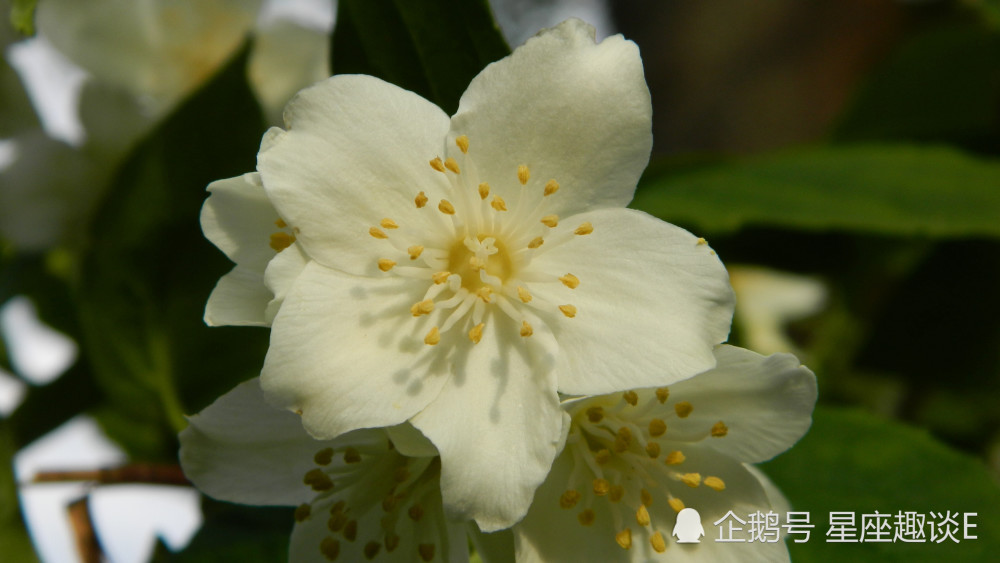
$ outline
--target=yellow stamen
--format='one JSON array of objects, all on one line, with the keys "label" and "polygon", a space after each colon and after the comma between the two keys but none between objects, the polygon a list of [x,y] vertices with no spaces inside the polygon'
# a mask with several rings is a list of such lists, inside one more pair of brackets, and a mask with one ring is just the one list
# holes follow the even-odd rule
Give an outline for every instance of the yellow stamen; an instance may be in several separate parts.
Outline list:
[{"label": "yellow stamen", "polygon": [[376,557],[382,546],[377,542],[371,541],[366,544],[363,550],[364,554],[367,560],[372,560]]},{"label": "yellow stamen", "polygon": [[662,553],[666,551],[667,546],[664,537],[661,532],[655,532],[650,538],[650,542],[653,549],[658,553]]},{"label": "yellow stamen", "polygon": [[716,491],[721,491],[725,489],[725,484],[723,480],[717,477],[713,476],[708,476],[703,481],[706,486],[711,488]]},{"label": "yellow stamen", "polygon": [[407,251],[411,260],[416,260],[422,253],[425,247],[421,245],[414,245],[409,247],[408,247]]},{"label": "yellow stamen", "polygon": [[656,458],[660,456],[661,450],[660,443],[649,441],[646,446],[646,451],[650,458]]},{"label": "yellow stamen", "polygon": [[448,201],[443,199],[438,203],[438,208],[442,213],[450,215],[455,215],[455,209],[453,205]]},{"label": "yellow stamen", "polygon": [[334,454],[334,449],[329,447],[324,449],[317,452],[314,456],[314,461],[317,465],[321,465],[323,466],[328,465],[332,462],[332,458]]},{"label": "yellow stamen", "polygon": [[607,495],[611,488],[610,482],[605,479],[601,478],[595,478],[592,483],[592,487],[594,494],[599,496],[603,496]]},{"label": "yellow stamen", "polygon": [[705,238],[698,238],[696,244],[699,245],[707,245],[707,242]]},{"label": "yellow stamen", "polygon": [[674,450],[668,454],[665,460],[665,464],[670,465],[679,465],[685,461],[686,457],[682,452],[678,450]]},{"label": "yellow stamen", "polygon": [[481,340],[485,323],[480,323],[468,331],[468,337],[474,344],[478,344]]},{"label": "yellow stamen", "polygon": [[379,239],[387,239],[388,237],[385,232],[377,227],[371,227],[369,230],[369,234],[373,237]]},{"label": "yellow stamen", "polygon": [[550,214],[545,216],[541,218],[540,222],[550,228],[555,228],[558,224],[558,216],[554,214]]},{"label": "yellow stamen", "polygon": [[491,301],[490,295],[491,297],[492,290],[490,286],[483,286],[476,292],[477,296],[481,299],[486,303],[490,303]]},{"label": "yellow stamen", "polygon": [[669,396],[669,390],[667,387],[657,388],[655,392],[658,402],[661,404],[665,403]]},{"label": "yellow stamen", "polygon": [[626,528],[615,535],[616,542],[624,549],[628,550],[632,544],[632,540],[630,528]]},{"label": "yellow stamen", "polygon": [[648,428],[650,436],[654,437],[658,437],[664,434],[667,428],[666,423],[662,419],[654,418],[649,423]]},{"label": "yellow stamen", "polygon": [[559,502],[561,508],[566,509],[573,508],[579,501],[582,495],[578,491],[570,489],[565,491],[561,496]]},{"label": "yellow stamen", "polygon": [[279,228],[284,228],[288,226],[286,222],[283,219],[279,218],[273,223]]},{"label": "yellow stamen", "polygon": [[644,505],[640,505],[636,513],[636,520],[639,525],[644,527],[649,525],[650,521],[650,517],[647,509]]},{"label": "yellow stamen", "polygon": [[725,437],[728,432],[728,427],[723,421],[719,421],[711,427],[711,437]]},{"label": "yellow stamen", "polygon": [[596,452],[594,456],[595,460],[599,465],[603,465],[610,461],[611,457],[611,453],[608,449],[604,448]]},{"label": "yellow stamen", "polygon": [[586,235],[592,233],[594,229],[590,222],[584,222],[573,232],[577,235]]},{"label": "yellow stamen", "polygon": [[674,405],[675,411],[678,417],[682,418],[686,418],[692,413],[693,409],[693,405],[689,402],[685,401],[681,401]]},{"label": "yellow stamen", "polygon": [[415,504],[408,509],[407,513],[410,519],[416,522],[421,520],[424,514],[424,510],[420,504]]},{"label": "yellow stamen", "polygon": [[490,205],[494,210],[499,211],[508,211],[504,200],[499,196],[495,195]]},{"label": "yellow stamen", "polygon": [[444,165],[447,169],[456,174],[460,174],[460,168],[456,160],[452,157],[448,157],[444,162]]},{"label": "yellow stamen", "polygon": [[411,306],[411,314],[415,317],[417,317],[431,313],[434,309],[434,303],[431,299],[427,299],[417,303]]},{"label": "yellow stamen", "polygon": [[527,246],[531,249],[535,249],[541,246],[544,242],[543,238],[541,237],[536,237],[529,242]]},{"label": "yellow stamen", "polygon": [[623,426],[618,429],[616,436],[620,438],[627,443],[631,443],[632,438],[632,434],[629,428],[625,426]]},{"label": "yellow stamen", "polygon": [[632,406],[636,406],[638,402],[638,396],[636,392],[632,390],[630,390],[623,393],[623,398],[628,404]]},{"label": "yellow stamen", "polygon": [[586,414],[590,422],[595,423],[599,422],[603,419],[604,415],[604,409],[600,406],[589,407],[586,411]]},{"label": "yellow stamen", "polygon": [[391,260],[383,258],[378,260],[378,267],[382,272],[387,272],[393,268],[397,263]]},{"label": "yellow stamen", "polygon": [[694,488],[698,487],[701,481],[701,475],[698,473],[687,473],[680,476],[681,482],[690,487]]},{"label": "yellow stamen", "polygon": [[428,203],[429,199],[422,190],[420,191],[415,198],[414,201],[417,208],[422,208]]},{"label": "yellow stamen", "polygon": [[421,558],[425,562],[429,562],[433,560],[435,552],[435,544],[418,544],[418,552]]},{"label": "yellow stamen", "polygon": [[593,510],[588,508],[589,509],[585,509],[578,514],[578,520],[581,525],[585,526],[589,526],[593,524],[596,518],[596,514]]},{"label": "yellow stamen", "polygon": [[392,532],[387,532],[384,539],[384,542],[387,552],[391,552],[395,550],[398,546],[400,542],[400,536]]},{"label": "yellow stamen", "polygon": [[558,307],[561,312],[567,317],[572,318],[576,316],[577,311],[576,307],[570,304],[560,305]]},{"label": "yellow stamen", "polygon": [[568,273],[558,279],[567,287],[571,289],[574,289],[578,287],[580,283],[579,279],[575,275]]},{"label": "yellow stamen", "polygon": [[518,286],[517,290],[518,296],[523,303],[527,303],[531,301],[532,297],[528,290],[522,286]]},{"label": "yellow stamen", "polygon": [[311,505],[307,504],[302,504],[295,508],[294,517],[295,521],[300,523],[308,519],[311,515]]},{"label": "yellow stamen", "polygon": [[446,271],[442,271],[436,273],[432,275],[432,280],[434,284],[439,285],[446,282],[449,277],[451,276],[451,272]]},{"label": "yellow stamen", "polygon": [[550,179],[544,186],[543,195],[548,196],[553,194],[559,190],[560,186],[558,182],[554,179]]},{"label": "yellow stamen", "polygon": [[679,512],[685,508],[685,505],[681,499],[675,497],[668,500],[668,503],[675,512]]},{"label": "yellow stamen", "polygon": [[642,504],[647,507],[651,506],[653,502],[653,498],[651,493],[646,489],[644,488],[640,490],[640,499]]},{"label": "yellow stamen", "polygon": [[519,165],[517,171],[517,176],[519,181],[523,186],[527,183],[530,178],[530,171],[526,165]]},{"label": "yellow stamen", "polygon": [[436,345],[440,342],[440,335],[439,331],[437,327],[433,327],[427,334],[424,339],[424,343],[431,346]]},{"label": "yellow stamen", "polygon": [[318,492],[330,490],[333,488],[334,484],[328,475],[320,469],[316,468],[311,470],[304,475],[303,480],[303,484],[310,486],[313,490]]},{"label": "yellow stamen", "polygon": [[434,169],[438,171],[443,173],[446,169],[444,163],[440,157],[436,157],[429,162],[430,166]]},{"label": "yellow stamen", "polygon": [[467,154],[469,147],[469,139],[466,135],[462,135],[455,138],[456,145],[459,147],[463,154]]},{"label": "yellow stamen", "polygon": [[525,337],[530,337],[533,333],[533,329],[531,325],[526,321],[522,321],[522,325],[520,329],[520,336]]},{"label": "yellow stamen", "polygon": [[381,226],[386,229],[395,229],[399,227],[396,222],[389,218],[383,218],[380,222]]},{"label": "yellow stamen", "polygon": [[484,182],[479,184],[478,188],[478,192],[481,198],[481,199],[485,200],[488,195],[489,195],[490,191],[490,187],[488,183]]},{"label": "yellow stamen", "polygon": [[348,447],[345,451],[343,458],[345,463],[351,464],[361,462],[361,457],[360,453],[355,447]]},{"label": "yellow stamen", "polygon": [[295,236],[282,232],[278,232],[270,235],[270,239],[269,246],[277,252],[280,252],[295,242]]},{"label": "yellow stamen", "polygon": [[610,502],[616,503],[620,501],[623,497],[625,493],[624,487],[620,485],[613,485],[609,493],[608,497]]},{"label": "yellow stamen", "polygon": [[340,549],[340,545],[339,541],[327,535],[321,542],[319,548],[322,555],[329,561],[334,561],[339,557]]}]

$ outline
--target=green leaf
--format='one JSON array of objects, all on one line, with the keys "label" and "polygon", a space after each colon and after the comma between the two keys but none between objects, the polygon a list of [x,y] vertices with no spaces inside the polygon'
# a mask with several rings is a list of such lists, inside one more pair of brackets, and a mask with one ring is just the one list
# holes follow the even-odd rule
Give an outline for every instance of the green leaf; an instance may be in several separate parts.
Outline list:
[{"label": "green leaf", "polygon": [[437,104],[450,115],[456,111],[460,97],[473,77],[488,64],[505,56],[510,52],[492,16],[486,0],[432,0],[417,2],[402,0],[342,0],[338,6],[337,23],[331,41],[331,63],[334,74],[354,73],[369,74],[415,92]]},{"label": "green leaf", "polygon": [[27,36],[31,36],[35,35],[34,18],[37,0],[13,0],[10,15],[10,22],[17,31]]},{"label": "green leaf", "polygon": [[[975,562],[991,560],[1000,548],[1000,488],[982,463],[946,447],[920,431],[857,411],[817,407],[813,426],[804,439],[789,451],[762,467],[792,502],[794,511],[809,511],[814,528],[808,542],[789,545],[793,561],[800,563],[833,561],[874,562],[896,561],[912,563],[923,561]],[[978,539],[963,539],[961,526],[955,544],[950,539],[942,543],[826,543],[830,512],[853,512],[860,529],[862,514],[873,514],[876,510],[883,514],[913,511],[929,517],[930,513],[957,512],[960,526],[964,513],[977,513],[969,522],[978,526],[968,531]]]},{"label": "green leaf", "polygon": [[9,428],[6,422],[0,422],[0,551],[5,561],[15,561],[29,563],[38,561],[29,536],[22,520],[18,492],[13,469],[13,457],[18,449],[10,435]]},{"label": "green leaf", "polygon": [[797,229],[854,231],[897,236],[1000,236],[1000,162],[975,158],[951,148],[888,144],[809,148],[671,174],[652,166],[643,179],[632,206],[667,220],[714,233],[733,231],[748,225],[774,226]]},{"label": "green leaf", "polygon": [[185,549],[178,553],[172,553],[161,547],[154,558],[154,563],[238,561],[242,563],[267,563],[287,560],[291,530],[294,520],[294,509],[282,507],[255,507],[224,503],[205,498],[203,504],[205,523]]}]

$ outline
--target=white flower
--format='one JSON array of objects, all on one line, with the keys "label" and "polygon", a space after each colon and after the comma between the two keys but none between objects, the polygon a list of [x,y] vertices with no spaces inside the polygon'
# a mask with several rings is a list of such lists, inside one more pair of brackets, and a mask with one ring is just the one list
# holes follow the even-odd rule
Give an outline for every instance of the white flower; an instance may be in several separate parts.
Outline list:
[{"label": "white flower", "polygon": [[[301,92],[285,109],[286,131],[274,129],[266,135],[257,162],[264,193],[279,215],[304,257],[302,269],[280,268],[282,280],[293,279],[275,315],[261,385],[271,401],[302,414],[304,428],[322,440],[359,428],[392,426],[409,420],[441,451],[444,504],[460,516],[475,518],[485,531],[508,527],[522,517],[557,452],[563,431],[558,393],[595,394],[680,380],[714,366],[713,346],[726,338],[734,304],[725,269],[703,240],[642,213],[624,208],[647,161],[651,145],[650,103],[636,46],[618,35],[595,45],[592,27],[572,19],[532,39],[508,57],[487,67],[468,87],[453,118],[417,95],[368,76],[337,76]],[[263,253],[269,243],[262,234],[256,248]],[[260,293],[251,309],[257,312],[266,295]],[[267,312],[254,323],[267,324]]]},{"label": "white flower", "polygon": [[[297,562],[362,561],[378,557],[378,561],[468,561],[468,543],[465,525],[445,519],[439,487],[440,463],[433,450],[401,452],[384,429],[357,430],[333,440],[317,441],[305,432],[297,415],[267,405],[256,378],[240,385],[192,418],[188,427],[181,434],[180,460],[186,475],[200,490],[217,499],[245,504],[297,506],[288,559]],[[399,442],[415,447],[411,435]]]},{"label": "white flower", "polygon": [[[567,401],[566,409],[573,419],[564,450],[556,460],[547,481],[538,489],[532,506],[524,520],[514,528],[518,563],[541,561],[572,561],[583,551],[592,561],[779,561],[789,559],[784,543],[717,543],[714,523],[731,511],[745,521],[752,512],[786,511],[784,499],[773,485],[749,464],[764,461],[786,450],[808,430],[817,394],[815,376],[792,355],[778,354],[766,357],[737,347],[720,346],[717,368],[670,386]],[[679,512],[685,508],[697,509],[706,535],[699,544],[677,544],[671,536]]]}]

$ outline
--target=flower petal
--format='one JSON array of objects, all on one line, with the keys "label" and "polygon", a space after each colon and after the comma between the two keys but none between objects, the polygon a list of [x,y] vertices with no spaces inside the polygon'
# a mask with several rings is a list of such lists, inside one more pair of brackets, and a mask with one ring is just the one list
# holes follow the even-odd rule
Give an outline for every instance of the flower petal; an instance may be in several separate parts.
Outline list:
[{"label": "flower petal", "polygon": [[278,212],[267,198],[257,173],[249,173],[244,175],[212,182],[207,189],[210,194],[201,210],[201,225],[205,236],[234,262],[262,274],[269,260],[276,255],[270,244],[270,235],[279,230],[275,223],[279,218]]},{"label": "flower petal", "polygon": [[285,109],[286,133],[269,133],[258,157],[258,166],[269,196],[287,222],[297,228],[296,235],[309,256],[327,266],[358,275],[372,274],[371,266],[377,243],[369,234],[369,229],[387,216],[401,223],[428,220],[415,209],[414,196],[421,190],[436,193],[448,187],[446,177],[430,167],[429,161],[444,151],[444,141],[448,128],[448,118],[437,106],[412,93],[370,76],[339,75],[301,91]]},{"label": "flower petal", "polygon": [[310,500],[316,493],[302,484],[303,475],[314,467],[313,458],[316,452],[330,446],[330,442],[317,441],[306,433],[297,415],[268,405],[261,391],[258,377],[239,385],[199,413],[189,418],[189,426],[180,433],[180,460],[185,474],[200,490],[217,499],[247,504],[270,505],[294,505]]},{"label": "flower petal", "polygon": [[267,326],[269,321],[264,313],[273,296],[264,284],[264,279],[262,274],[249,268],[238,265],[220,279],[210,295],[205,309],[204,322],[210,326],[234,325],[241,326]]},{"label": "flower petal", "polygon": [[272,322],[294,281],[302,271],[309,259],[302,251],[301,245],[294,243],[292,245],[280,252],[269,263],[263,277],[263,282],[270,291],[269,293],[272,298],[266,306],[265,318],[268,325]]},{"label": "flower petal", "polygon": [[307,430],[318,438],[330,438],[357,428],[390,426],[406,421],[434,399],[450,376],[450,359],[437,348],[425,345],[423,341],[427,328],[418,333],[402,324],[400,320],[412,318],[410,306],[421,299],[425,287],[411,279],[396,277],[377,279],[355,277],[309,261],[290,289],[272,325],[271,341],[262,372],[262,387],[274,403],[286,408],[302,412],[302,421]]},{"label": "flower petal", "polygon": [[489,532],[509,527],[524,515],[536,488],[544,479],[564,437],[562,412],[559,407],[554,378],[551,370],[553,342],[539,342],[552,336],[538,326],[525,347],[507,341],[518,337],[518,326],[509,318],[498,315],[486,323],[490,331],[469,351],[466,358],[455,362],[455,374],[438,397],[412,420],[413,425],[435,444],[442,458],[441,487],[445,505],[456,518],[474,519],[484,531]]},{"label": "flower petal", "polygon": [[[742,461],[754,463],[766,460],[786,450],[805,434],[811,423],[811,414],[817,398],[816,379],[812,372],[791,354],[776,354],[766,357],[738,347],[720,346],[716,352],[718,367],[688,380],[670,386],[670,401],[687,401],[693,408],[689,416],[669,421],[669,435],[671,439],[683,439],[688,436],[713,449]],[[713,426],[721,421],[727,430],[724,436],[703,438]]]},{"label": "flower petal", "polygon": [[449,147],[458,135],[466,135],[470,141],[469,155],[474,157],[481,181],[487,181],[507,199],[510,189],[520,189],[516,182],[518,165],[526,165],[539,188],[550,179],[556,179],[564,191],[553,198],[552,212],[564,217],[594,207],[622,207],[631,201],[638,178],[647,164],[652,144],[651,105],[637,46],[617,35],[595,44],[593,28],[580,20],[570,19],[537,35],[503,59],[486,67],[471,83],[461,99],[459,108],[452,120]]},{"label": "flower petal", "polygon": [[[638,387],[661,385],[684,379],[714,366],[713,346],[726,339],[733,311],[733,296],[725,269],[709,247],[684,230],[637,211],[626,209],[609,209],[579,214],[564,221],[570,230],[587,221],[595,228],[591,234],[576,237],[537,256],[531,266],[532,271],[552,277],[553,283],[531,285],[531,292],[554,304],[572,303],[578,310],[574,318],[556,318],[552,323],[561,351],[559,358],[559,392],[571,394],[598,394]],[[578,288],[570,289],[554,279],[570,271],[580,280]]]}]

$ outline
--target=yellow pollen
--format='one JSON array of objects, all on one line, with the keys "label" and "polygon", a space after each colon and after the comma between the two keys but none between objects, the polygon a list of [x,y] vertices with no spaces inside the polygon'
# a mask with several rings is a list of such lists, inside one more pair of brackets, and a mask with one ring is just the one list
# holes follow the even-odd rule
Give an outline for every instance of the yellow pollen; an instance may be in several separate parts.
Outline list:
[{"label": "yellow pollen", "polygon": [[687,473],[680,476],[681,482],[690,487],[694,488],[698,487],[701,482],[701,475],[698,473]]},{"label": "yellow pollen", "polygon": [[699,245],[706,245],[707,243],[706,239],[704,238],[698,238],[696,244]]},{"label": "yellow pollen", "polygon": [[450,215],[455,215],[455,209],[453,205],[448,201],[446,199],[442,199],[438,204],[438,208],[442,213]]},{"label": "yellow pollen", "polygon": [[632,437],[632,433],[628,427],[623,426],[619,428],[617,432],[617,436],[627,443],[631,443]]},{"label": "yellow pollen", "polygon": [[389,218],[383,218],[380,222],[381,226],[386,229],[396,229],[400,226],[396,222]]},{"label": "yellow pollen", "polygon": [[460,168],[456,160],[452,157],[448,157],[444,162],[444,165],[447,169],[456,174],[460,174]]},{"label": "yellow pollen", "polygon": [[541,218],[540,222],[550,228],[555,228],[558,224],[558,216],[554,214],[550,214],[545,216]]},{"label": "yellow pollen", "polygon": [[344,537],[349,541],[354,542],[357,536],[358,523],[357,520],[349,520],[345,526],[343,532]]},{"label": "yellow pollen", "polygon": [[661,447],[659,443],[650,441],[646,446],[646,451],[650,458],[658,458],[661,452]]},{"label": "yellow pollen", "polygon": [[616,453],[623,453],[629,450],[629,442],[625,440],[620,436],[616,436],[614,441],[613,448]]},{"label": "yellow pollen", "polygon": [[532,297],[528,290],[522,286],[518,286],[517,289],[518,296],[523,303],[527,303],[531,301]]},{"label": "yellow pollen", "polygon": [[577,235],[585,235],[589,234],[593,232],[593,225],[589,222],[584,222],[573,232]]},{"label": "yellow pollen", "polygon": [[414,245],[407,248],[410,260],[416,260],[422,253],[425,247],[421,245]]},{"label": "yellow pollen", "polygon": [[369,234],[373,237],[379,239],[387,239],[388,237],[385,232],[377,227],[371,227],[369,230]]},{"label": "yellow pollen", "polygon": [[443,173],[446,169],[444,163],[440,157],[436,157],[428,162],[433,169]]},{"label": "yellow pollen", "polygon": [[667,428],[666,424],[662,419],[654,418],[649,422],[648,429],[650,436],[655,437],[661,436],[665,433]]},{"label": "yellow pollen", "polygon": [[728,432],[728,427],[723,421],[719,421],[711,427],[711,437],[722,437],[726,436]]},{"label": "yellow pollen", "polygon": [[422,301],[417,303],[411,306],[411,312],[414,317],[417,317],[431,313],[434,309],[434,302],[429,299]]},{"label": "yellow pollen", "polygon": [[418,544],[418,552],[421,558],[425,562],[429,562],[433,560],[435,552],[435,544]]},{"label": "yellow pollen", "polygon": [[443,272],[438,272],[432,275],[432,280],[434,284],[439,285],[446,282],[448,278],[452,273],[447,271],[441,271]]},{"label": "yellow pollen", "polygon": [[466,135],[462,135],[455,138],[456,145],[459,147],[463,154],[467,154],[469,147],[469,139]]},{"label": "yellow pollen", "polygon": [[396,264],[396,262],[389,259],[382,258],[378,260],[378,267],[382,272],[387,272],[393,268]]},{"label": "yellow pollen", "polygon": [[679,512],[685,508],[685,505],[681,499],[675,497],[668,500],[668,503],[675,512]]},{"label": "yellow pollen", "polygon": [[332,462],[332,458],[334,454],[334,449],[329,447],[324,449],[317,452],[314,456],[314,462],[318,465],[328,465]]},{"label": "yellow pollen", "polygon": [[478,188],[478,192],[482,200],[485,200],[488,196],[490,192],[490,187],[488,183],[484,182],[479,184]]},{"label": "yellow pollen", "polygon": [[589,407],[586,411],[586,414],[590,422],[595,423],[599,422],[603,419],[604,415],[604,409],[600,406]]},{"label": "yellow pollen", "polygon": [[644,527],[650,525],[650,517],[647,509],[645,505],[640,505],[636,513],[636,520],[639,525]]},{"label": "yellow pollen", "polygon": [[632,406],[636,406],[638,402],[638,396],[636,392],[632,390],[630,390],[623,393],[623,398],[628,404]]},{"label": "yellow pollen", "polygon": [[657,388],[655,392],[658,402],[661,404],[665,403],[669,396],[669,390],[666,386],[661,388]]},{"label": "yellow pollen", "polygon": [[560,186],[558,182],[554,179],[550,179],[545,185],[544,188],[543,195],[548,196],[553,194],[559,190]]},{"label": "yellow pollen", "polygon": [[364,554],[367,560],[372,560],[376,557],[382,546],[377,542],[371,541],[366,544],[363,550]]},{"label": "yellow pollen", "polygon": [[410,519],[416,522],[421,520],[424,514],[424,510],[420,504],[415,504],[408,509],[407,513]]},{"label": "yellow pollen", "polygon": [[664,553],[667,547],[664,537],[661,532],[655,532],[650,538],[650,542],[652,547],[657,553]]},{"label": "yellow pollen", "polygon": [[725,489],[725,484],[723,480],[717,477],[713,476],[708,476],[703,481],[706,486],[716,491],[721,491]]},{"label": "yellow pollen", "polygon": [[398,546],[400,542],[400,536],[394,533],[390,532],[385,535],[384,542],[387,552],[391,552],[395,550]]},{"label": "yellow pollen", "polygon": [[307,504],[300,504],[295,510],[294,515],[294,519],[298,522],[302,522],[309,518],[311,514],[311,505]]},{"label": "yellow pollen", "polygon": [[523,186],[527,183],[530,178],[530,173],[529,168],[525,165],[519,165],[517,171],[517,176],[519,181]]},{"label": "yellow pollen", "polygon": [[531,325],[526,321],[522,321],[522,325],[520,329],[520,336],[525,337],[530,337],[533,333],[533,329]]},{"label": "yellow pollen", "polygon": [[589,526],[593,524],[596,518],[596,514],[593,510],[588,508],[589,509],[585,509],[578,514],[578,520],[581,525],[585,526]]},{"label": "yellow pollen", "polygon": [[566,509],[574,508],[579,501],[582,495],[578,491],[570,489],[565,491],[560,497],[559,503],[561,508]]},{"label": "yellow pollen", "polygon": [[611,457],[611,452],[605,448],[600,450],[595,453],[595,460],[599,465],[603,465],[610,461]]},{"label": "yellow pollen", "polygon": [[577,313],[576,307],[570,304],[566,304],[564,305],[559,305],[558,308],[566,317],[570,318],[574,318]]},{"label": "yellow pollen", "polygon": [[429,199],[422,190],[420,191],[415,198],[414,201],[417,208],[422,208],[428,203]]},{"label": "yellow pollen", "polygon": [[339,514],[343,511],[346,506],[346,501],[340,500],[331,507],[330,512],[333,515]]},{"label": "yellow pollen", "polygon": [[544,242],[543,238],[541,237],[536,237],[529,242],[527,246],[531,249],[535,249],[541,246]]},{"label": "yellow pollen", "polygon": [[468,337],[474,344],[478,344],[481,340],[485,323],[480,323],[468,331]]},{"label": "yellow pollen", "polygon": [[507,211],[506,203],[499,195],[495,195],[490,205],[494,210],[499,211]]},{"label": "yellow pollen", "polygon": [[348,447],[345,451],[343,458],[345,463],[351,464],[354,463],[359,463],[361,460],[361,456],[359,452],[356,448],[352,447]]},{"label": "yellow pollen", "polygon": [[616,503],[620,501],[624,497],[625,491],[624,486],[618,485],[613,485],[609,493],[608,497],[610,502]]},{"label": "yellow pollen", "polygon": [[440,342],[440,335],[439,331],[437,327],[433,327],[427,334],[424,339],[424,343],[431,346],[436,345]]},{"label": "yellow pollen", "polygon": [[647,506],[647,507],[651,506],[653,502],[653,498],[651,493],[646,489],[644,488],[640,490],[640,498],[642,505]]},{"label": "yellow pollen", "polygon": [[280,252],[295,242],[295,236],[282,232],[278,232],[270,235],[270,239],[269,246],[277,252]]},{"label": "yellow pollen", "polygon": [[469,259],[469,267],[473,270],[481,270],[485,268],[486,264],[481,260],[477,257],[473,255]]},{"label": "yellow pollen", "polygon": [[670,465],[678,465],[682,463],[686,460],[686,456],[682,452],[678,450],[674,450],[668,454],[665,460],[665,464]]},{"label": "yellow pollen", "polygon": [[686,401],[682,401],[675,404],[674,406],[677,416],[681,418],[685,418],[689,416],[693,411],[693,407],[691,403]]},{"label": "yellow pollen", "polygon": [[592,483],[592,488],[595,495],[602,496],[607,495],[609,492],[611,487],[610,482],[605,479],[601,478],[595,478]]},{"label": "yellow pollen", "polygon": [[615,535],[616,543],[624,549],[628,550],[632,544],[631,530],[629,528],[625,528],[625,529],[619,532]]},{"label": "yellow pollen", "polygon": [[286,222],[283,219],[279,218],[273,223],[279,228],[284,228],[288,226]]},{"label": "yellow pollen", "polygon": [[329,561],[334,561],[339,557],[340,549],[340,545],[339,541],[331,537],[325,537],[321,542],[319,548],[322,555]]},{"label": "yellow pollen", "polygon": [[318,492],[327,491],[333,489],[334,485],[328,474],[317,468],[311,470],[304,475],[303,480],[303,484],[310,486],[313,490]]},{"label": "yellow pollen", "polygon": [[568,273],[558,279],[567,287],[571,289],[574,289],[578,287],[580,283],[579,279],[575,275]]},{"label": "yellow pollen", "polygon": [[490,286],[483,286],[476,291],[477,296],[481,298],[485,303],[490,303],[491,301],[490,295],[491,297],[492,290]]}]

